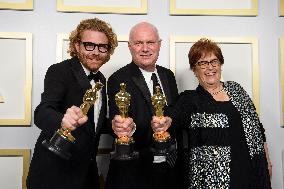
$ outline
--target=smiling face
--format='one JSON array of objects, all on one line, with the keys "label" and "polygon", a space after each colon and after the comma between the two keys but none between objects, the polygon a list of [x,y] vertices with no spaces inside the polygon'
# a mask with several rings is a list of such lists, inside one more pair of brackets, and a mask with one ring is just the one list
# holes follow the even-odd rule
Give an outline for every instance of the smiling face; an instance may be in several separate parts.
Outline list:
[{"label": "smiling face", "polygon": [[[221,63],[211,65],[213,64],[210,63],[206,66],[201,66],[196,63],[193,69],[194,74],[195,74],[199,81],[199,84],[205,88],[206,89],[212,89],[217,87],[220,85],[221,73]],[[208,62],[212,62],[212,60],[218,60],[218,58],[212,53],[208,53],[201,57],[197,62],[206,61]]]},{"label": "smiling face", "polygon": [[109,52],[105,52],[103,53],[99,51],[98,46],[97,46],[91,51],[87,51],[84,46],[83,42],[89,42],[97,44],[108,44],[108,39],[105,33],[97,31],[89,30],[87,30],[82,33],[80,41],[75,44],[76,52],[77,50],[77,55],[80,61],[84,66],[86,68],[90,71],[96,72],[101,66],[109,60],[110,56]]},{"label": "smiling face", "polygon": [[128,46],[131,53],[133,62],[138,66],[143,69],[147,71],[154,71],[155,69],[155,64],[158,58],[161,45],[161,42],[157,31],[155,27],[149,23],[143,22],[133,27],[130,33],[130,36]]}]

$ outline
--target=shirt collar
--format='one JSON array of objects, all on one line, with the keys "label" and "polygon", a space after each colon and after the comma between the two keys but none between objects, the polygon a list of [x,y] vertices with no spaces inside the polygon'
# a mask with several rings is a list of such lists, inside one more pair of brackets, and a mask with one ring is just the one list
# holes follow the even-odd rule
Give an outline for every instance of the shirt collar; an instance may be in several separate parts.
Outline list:
[{"label": "shirt collar", "polygon": [[157,76],[157,71],[156,67],[154,72],[149,72],[144,70],[143,69],[139,68],[141,72],[144,77],[147,84],[148,84],[152,81],[151,80],[152,73],[155,73]]},{"label": "shirt collar", "polygon": [[[80,62],[83,69],[87,76],[92,72],[90,70],[89,70]],[[98,70],[95,72],[92,73],[96,74],[98,71]]]}]

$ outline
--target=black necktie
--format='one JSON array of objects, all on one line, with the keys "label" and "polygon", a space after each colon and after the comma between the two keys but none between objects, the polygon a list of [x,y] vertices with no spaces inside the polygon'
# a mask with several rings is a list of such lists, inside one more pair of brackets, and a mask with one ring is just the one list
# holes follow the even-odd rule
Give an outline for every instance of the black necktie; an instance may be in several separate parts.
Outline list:
[{"label": "black necktie", "polygon": [[[166,155],[166,162],[171,166],[169,167],[174,167],[176,162],[177,156],[177,152],[175,148],[175,140],[171,140],[171,145],[174,147],[171,147],[175,150],[170,151],[169,154]],[[156,90],[156,86],[159,86],[162,94],[163,94],[162,88],[161,87],[158,81],[157,76],[155,73],[152,73],[151,79],[153,83],[153,94],[154,94]]]},{"label": "black necktie", "polygon": [[162,93],[162,90],[157,78],[156,74],[154,73],[153,72],[151,78],[153,85],[153,94],[154,94],[156,90],[156,86],[159,86],[161,90]]},{"label": "black necktie", "polygon": [[99,73],[98,71],[95,75],[93,72],[89,72],[91,73],[87,76],[89,81],[94,80],[96,82],[100,81],[100,78]]}]

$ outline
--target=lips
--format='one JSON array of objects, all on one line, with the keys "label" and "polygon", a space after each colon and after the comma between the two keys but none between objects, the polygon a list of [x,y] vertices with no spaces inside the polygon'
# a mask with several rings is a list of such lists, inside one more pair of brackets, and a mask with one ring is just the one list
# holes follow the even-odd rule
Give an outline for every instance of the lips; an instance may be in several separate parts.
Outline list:
[{"label": "lips", "polygon": [[88,60],[93,61],[93,60],[97,61],[97,59],[95,58],[88,58]]},{"label": "lips", "polygon": [[151,54],[142,54],[139,56],[144,57],[151,57],[153,55]]},{"label": "lips", "polygon": [[207,76],[213,76],[217,73],[215,72],[209,72],[204,74]]},{"label": "lips", "polygon": [[100,61],[102,59],[98,56],[87,56],[86,58],[91,61],[95,60],[96,61]]}]

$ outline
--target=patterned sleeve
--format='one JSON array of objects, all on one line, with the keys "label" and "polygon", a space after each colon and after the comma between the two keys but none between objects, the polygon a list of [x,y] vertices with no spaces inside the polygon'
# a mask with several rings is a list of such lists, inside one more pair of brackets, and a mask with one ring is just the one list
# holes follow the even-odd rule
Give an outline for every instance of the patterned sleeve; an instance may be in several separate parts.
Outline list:
[{"label": "patterned sleeve", "polygon": [[260,127],[262,136],[264,142],[266,142],[265,130],[262,124],[263,123],[260,123]]},{"label": "patterned sleeve", "polygon": [[247,103],[248,109],[253,116],[255,120],[256,119],[257,120],[261,134],[261,135],[263,142],[266,142],[265,130],[262,123],[260,122],[259,117],[254,104],[252,100],[248,94],[241,85],[235,82],[233,82],[237,87],[241,89],[240,92],[241,90],[242,95],[244,95],[246,100],[247,100]]},{"label": "patterned sleeve", "polygon": [[244,126],[247,130],[248,137],[246,135],[250,157],[251,155],[251,165],[252,169],[251,176],[251,188],[266,189],[271,189],[271,185],[267,165],[267,160],[263,142],[265,142],[264,128],[260,121],[254,105],[251,99],[244,89],[240,85],[235,82],[229,82],[225,85],[230,93],[231,97],[235,103],[238,109],[242,116],[242,119]]}]

